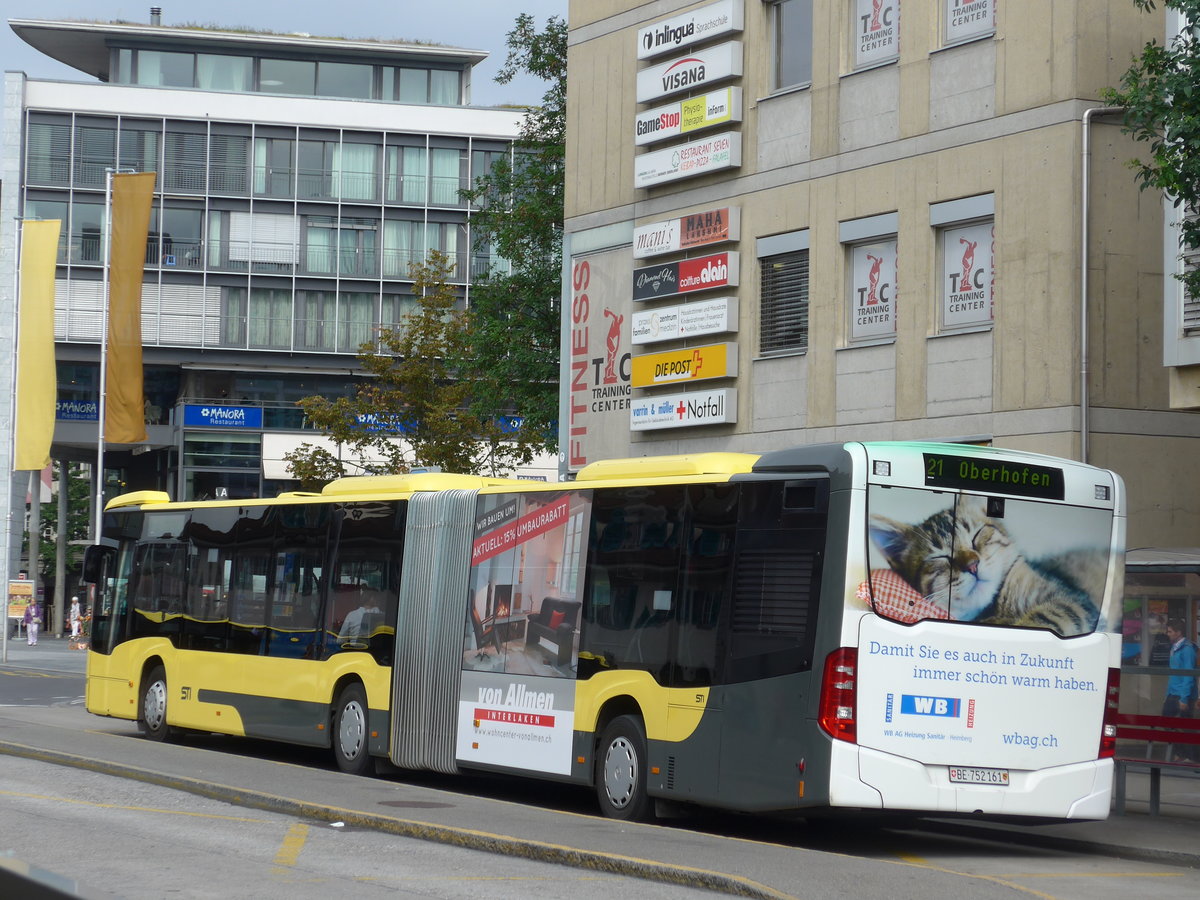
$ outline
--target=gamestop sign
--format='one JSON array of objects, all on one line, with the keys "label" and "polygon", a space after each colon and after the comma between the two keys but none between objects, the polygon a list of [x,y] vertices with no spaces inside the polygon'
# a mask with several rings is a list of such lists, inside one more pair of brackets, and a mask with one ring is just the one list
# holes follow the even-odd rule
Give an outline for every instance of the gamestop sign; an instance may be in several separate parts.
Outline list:
[{"label": "gamestop sign", "polygon": [[700,50],[688,55],[640,70],[637,74],[636,100],[640,103],[648,102],[658,98],[710,85],[722,80],[742,75],[743,56],[741,43],[733,41]]},{"label": "gamestop sign", "polygon": [[637,58],[641,60],[650,59],[677,50],[683,46],[703,42],[732,33],[739,32],[743,29],[743,0],[722,0],[640,29],[637,38]]},{"label": "gamestop sign", "polygon": [[632,282],[633,299],[638,302],[702,290],[737,285],[739,274],[739,255],[737,251],[728,251],[701,257],[634,269]]},{"label": "gamestop sign", "polygon": [[715,424],[732,424],[737,422],[737,389],[729,388],[716,390],[654,396],[633,401],[630,418],[630,429],[636,432]]},{"label": "gamestop sign", "polygon": [[725,132],[703,140],[635,156],[635,188],[640,189],[741,166],[741,133]]},{"label": "gamestop sign", "polygon": [[637,115],[635,122],[635,144],[641,146],[727,123],[740,122],[742,118],[742,92],[740,87],[726,87],[699,97],[687,99],[646,111]]}]

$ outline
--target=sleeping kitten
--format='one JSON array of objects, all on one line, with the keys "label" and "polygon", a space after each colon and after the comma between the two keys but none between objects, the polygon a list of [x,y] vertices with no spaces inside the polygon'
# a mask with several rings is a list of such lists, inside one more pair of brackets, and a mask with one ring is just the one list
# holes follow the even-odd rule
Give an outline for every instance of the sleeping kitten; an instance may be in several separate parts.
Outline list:
[{"label": "sleeping kitten", "polygon": [[949,611],[953,620],[1047,628],[1066,636],[1094,631],[1100,614],[1083,585],[1085,574],[1094,580],[1104,557],[1097,551],[1070,553],[1035,562],[1024,558],[1001,523],[986,516],[986,499],[966,495],[960,498],[957,517],[950,508],[936,513],[917,525],[902,523],[877,515],[871,516],[870,534],[891,568],[930,601]]}]

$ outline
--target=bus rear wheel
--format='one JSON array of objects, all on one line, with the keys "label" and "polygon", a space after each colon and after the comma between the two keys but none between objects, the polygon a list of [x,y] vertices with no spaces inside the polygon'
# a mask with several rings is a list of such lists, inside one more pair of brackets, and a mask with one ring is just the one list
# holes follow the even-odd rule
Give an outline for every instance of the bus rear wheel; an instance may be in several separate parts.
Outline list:
[{"label": "bus rear wheel", "polygon": [[333,746],[335,758],[340,769],[346,773],[360,775],[367,774],[373,764],[368,751],[368,710],[364,688],[359,684],[350,684],[340,691],[334,708],[333,723]]},{"label": "bus rear wheel", "polygon": [[602,812],[606,817],[628,821],[648,821],[651,817],[651,801],[646,790],[647,762],[647,744],[643,725],[638,717],[626,715],[617,717],[604,729],[599,743],[596,761],[596,790]]},{"label": "bus rear wheel", "polygon": [[139,729],[143,736],[151,740],[161,742],[167,740],[171,730],[167,724],[167,683],[164,667],[155,665],[143,682],[139,704],[138,719]]}]

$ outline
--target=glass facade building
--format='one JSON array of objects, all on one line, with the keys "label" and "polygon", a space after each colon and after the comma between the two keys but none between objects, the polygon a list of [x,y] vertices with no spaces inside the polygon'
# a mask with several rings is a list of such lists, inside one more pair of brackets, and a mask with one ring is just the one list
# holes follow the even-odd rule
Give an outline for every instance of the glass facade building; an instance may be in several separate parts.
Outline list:
[{"label": "glass facade building", "polygon": [[[486,53],[445,47],[151,26],[14,19],[8,24],[28,43],[100,80],[54,83],[7,72],[4,116],[5,140],[3,216],[62,220],[56,279],[55,328],[59,402],[53,456],[90,461],[96,451],[99,347],[103,325],[106,178],[111,170],[158,173],[143,280],[142,319],[148,445],[106,448],[106,470],[122,490],[159,489],[181,499],[268,494],[290,485],[281,455],[313,436],[294,401],[318,393],[331,397],[354,391],[359,349],[414,308],[410,267],[436,249],[448,255],[461,305],[470,304],[470,283],[480,273],[504,268],[504,259],[472,247],[471,210],[458,193],[512,148],[522,111],[469,106],[471,69]],[[15,254],[0,253],[0,304],[14,311]],[[217,408],[243,410],[237,417],[212,417]],[[16,236],[0,238],[6,251]]]}]

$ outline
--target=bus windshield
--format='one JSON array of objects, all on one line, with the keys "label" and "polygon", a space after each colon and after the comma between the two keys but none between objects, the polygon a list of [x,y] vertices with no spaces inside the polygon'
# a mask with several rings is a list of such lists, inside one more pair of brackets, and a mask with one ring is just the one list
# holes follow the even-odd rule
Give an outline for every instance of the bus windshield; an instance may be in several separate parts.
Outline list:
[{"label": "bus windshield", "polygon": [[1069,636],[1111,630],[1102,613],[1111,552],[1112,510],[1072,506],[1031,499],[873,485],[868,489],[868,584],[859,587],[860,599],[869,603],[877,614],[901,622],[936,619],[1038,628]]}]

